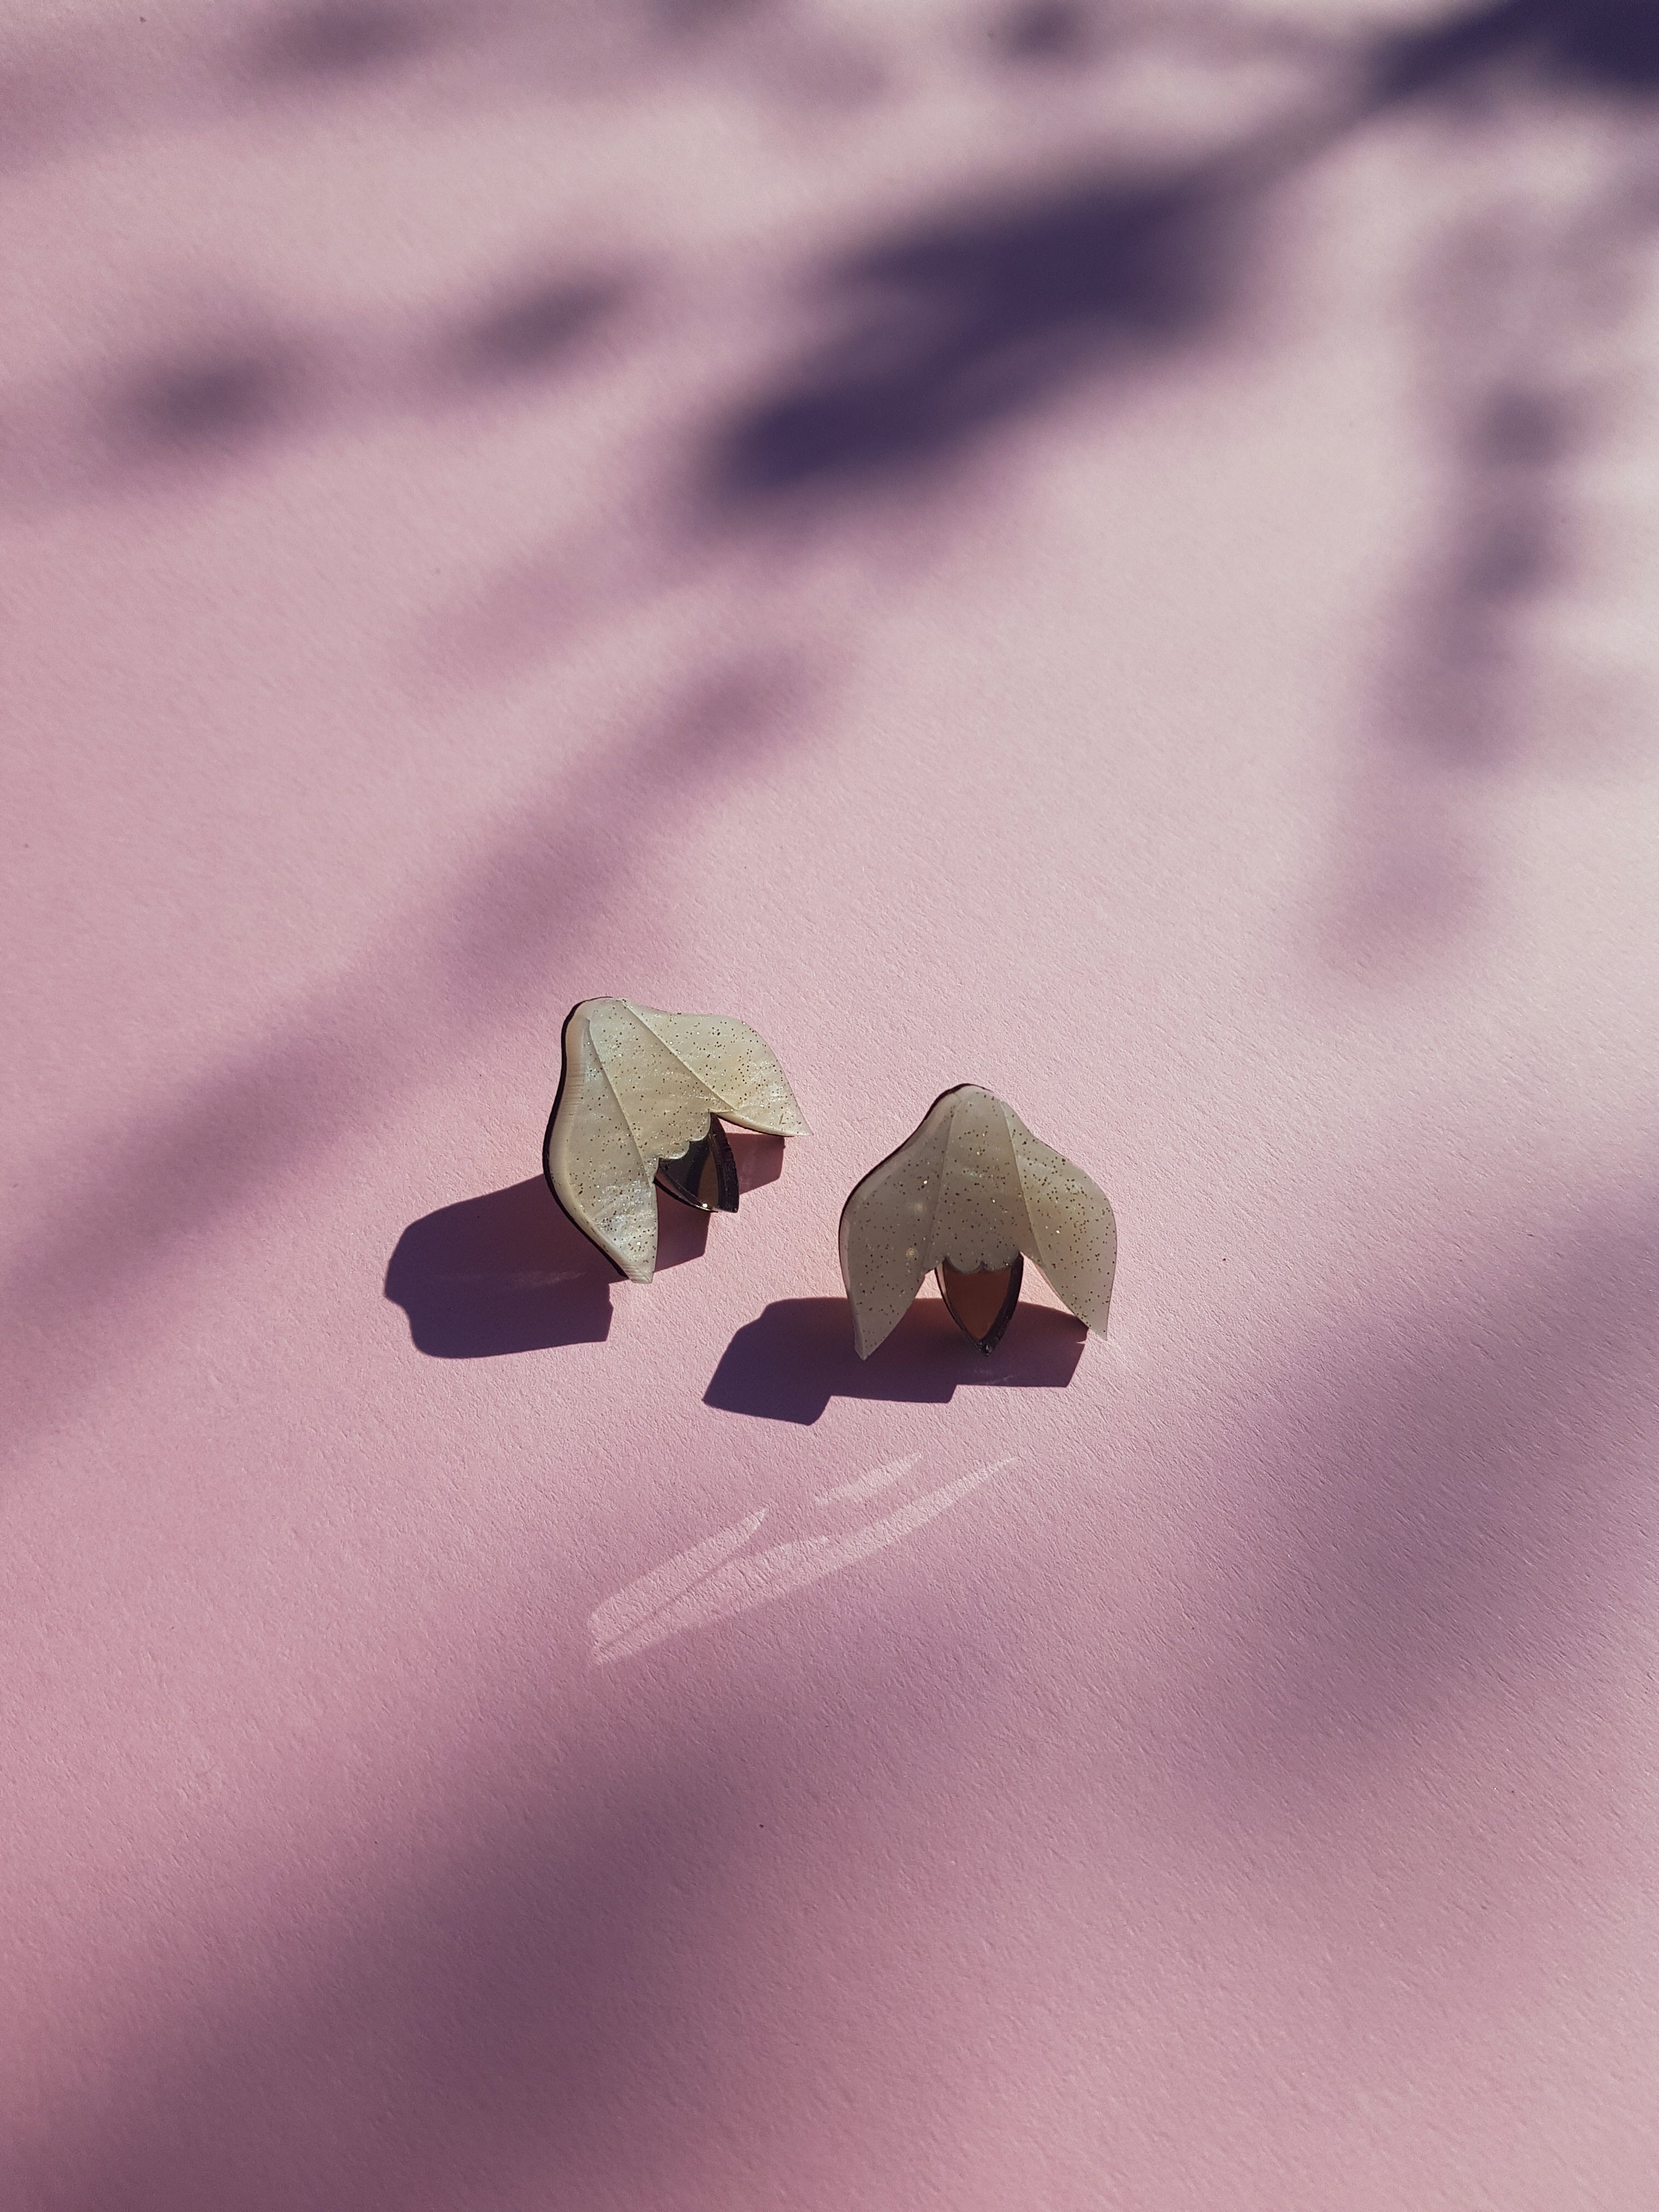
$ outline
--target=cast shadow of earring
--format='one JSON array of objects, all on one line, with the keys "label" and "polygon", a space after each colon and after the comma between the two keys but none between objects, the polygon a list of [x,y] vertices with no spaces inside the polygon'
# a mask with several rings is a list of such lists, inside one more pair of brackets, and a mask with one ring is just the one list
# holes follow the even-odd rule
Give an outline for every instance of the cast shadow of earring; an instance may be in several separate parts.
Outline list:
[{"label": "cast shadow of earring", "polygon": [[[539,1176],[443,1207],[405,1228],[389,1261],[384,1294],[406,1311],[415,1347],[432,1357],[452,1359],[494,1357],[606,1340],[611,1319],[611,1287],[623,1278],[564,1213]],[[707,1244],[710,1217],[659,1193],[658,1272],[701,1258]],[[784,1140],[732,1132],[741,1192],[775,1181],[781,1173]]]},{"label": "cast shadow of earring", "polygon": [[727,1412],[808,1425],[818,1420],[833,1396],[909,1403],[948,1403],[957,1386],[1065,1389],[1082,1355],[1088,1331],[1073,1316],[1042,1304],[1021,1304],[1000,1347],[988,1358],[969,1341],[950,1316],[942,1300],[922,1293],[887,1340],[865,1362],[853,1349],[850,1315],[845,1298],[802,1298],[775,1303],[738,1331],[724,1353],[704,1395],[704,1404]]}]

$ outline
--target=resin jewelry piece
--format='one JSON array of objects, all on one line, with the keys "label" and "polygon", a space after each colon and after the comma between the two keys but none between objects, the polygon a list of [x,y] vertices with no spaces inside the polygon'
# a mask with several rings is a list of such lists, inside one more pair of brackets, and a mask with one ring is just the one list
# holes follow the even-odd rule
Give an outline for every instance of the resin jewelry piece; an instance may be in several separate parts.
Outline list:
[{"label": "resin jewelry piece", "polygon": [[579,1002],[563,1024],[561,1082],[544,1140],[544,1173],[568,1218],[634,1282],[651,1282],[657,1254],[657,1211],[653,1182],[686,1204],[708,1211],[736,1212],[738,1203],[738,1170],[719,1117],[755,1132],[787,1137],[807,1133],[806,1125],[775,1056],[750,1027],[724,1017],[657,1012],[615,997]]},{"label": "resin jewelry piece", "polygon": [[1018,1301],[1024,1255],[1033,1260],[1060,1300],[1091,1330],[1104,1334],[1115,1263],[1116,1231],[1110,1202],[1081,1170],[1033,1136],[1009,1108],[978,1085],[962,1085],[940,1095],[911,1136],[854,1188],[841,1217],[838,1246],[859,1357],[868,1357],[902,1320],[930,1270],[935,1271],[945,1302],[960,1327],[988,1354],[1000,1340]]}]

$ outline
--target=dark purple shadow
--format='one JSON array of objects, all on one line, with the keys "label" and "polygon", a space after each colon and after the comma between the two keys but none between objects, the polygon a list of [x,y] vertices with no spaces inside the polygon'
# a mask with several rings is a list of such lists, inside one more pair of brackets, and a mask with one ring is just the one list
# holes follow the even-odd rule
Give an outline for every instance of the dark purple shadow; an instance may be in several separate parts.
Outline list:
[{"label": "dark purple shadow", "polygon": [[[405,1228],[388,1264],[385,1295],[407,1312],[414,1346],[432,1357],[447,1358],[492,1357],[606,1340],[611,1321],[610,1290],[620,1273],[563,1213],[541,1176],[439,1209]],[[659,1193],[659,1272],[702,1256],[711,1218]],[[730,1135],[741,1190],[753,1189],[780,1178],[785,1140],[734,1130]]]},{"label": "dark purple shadow", "polygon": [[[620,1273],[563,1214],[542,1177],[448,1206],[413,1223],[403,1232],[388,1266],[385,1295],[406,1310],[416,1349],[447,1359],[491,1357],[606,1340],[611,1322],[610,1290]],[[659,1195],[658,1267],[665,1268],[702,1256],[709,1218]]]},{"label": "dark purple shadow", "polygon": [[1384,38],[1374,62],[1372,96],[1378,103],[1457,88],[1483,71],[1508,65],[1528,67],[1545,83],[1574,84],[1626,98],[1650,97],[1659,88],[1659,15],[1650,0],[1486,0]]},{"label": "dark purple shadow", "polygon": [[1080,1358],[1087,1331],[1074,1317],[1042,1305],[1021,1305],[997,1352],[988,1357],[969,1342],[951,1319],[941,1300],[923,1294],[892,1334],[866,1362],[853,1349],[850,1315],[845,1298],[811,1298],[776,1302],[737,1332],[723,1355],[704,1395],[704,1403],[721,1410],[802,1425],[816,1423],[833,1396],[909,1403],[949,1403],[958,1384],[1060,1389],[1067,1386]]}]

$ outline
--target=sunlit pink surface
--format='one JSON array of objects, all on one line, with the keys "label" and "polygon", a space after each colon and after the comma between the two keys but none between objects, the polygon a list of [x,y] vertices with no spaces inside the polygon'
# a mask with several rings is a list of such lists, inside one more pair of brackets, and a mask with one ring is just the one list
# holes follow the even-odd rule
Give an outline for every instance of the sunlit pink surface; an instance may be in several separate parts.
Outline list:
[{"label": "sunlit pink surface", "polygon": [[[4,1729],[0,2203],[20,2212],[652,2211],[1638,2212],[1659,2170],[1653,1481],[1659,1212],[1654,1044],[1659,440],[1654,109],[1575,75],[1368,105],[1364,57],[1431,6],[1026,13],[931,6],[294,14],[238,6],[118,17],[28,0],[0,54],[9,151],[0,483],[7,641]],[[1109,1336],[1082,1343],[1040,1288],[992,1362],[949,1335],[933,1294],[866,1369],[848,1352],[834,1228],[849,1186],[957,1081],[986,1084],[1112,1194],[1122,1245]],[[780,1053],[814,1134],[748,1154],[739,1216],[669,1227],[653,1285],[612,1283],[533,1185],[568,1007],[601,993],[748,1019]]]}]

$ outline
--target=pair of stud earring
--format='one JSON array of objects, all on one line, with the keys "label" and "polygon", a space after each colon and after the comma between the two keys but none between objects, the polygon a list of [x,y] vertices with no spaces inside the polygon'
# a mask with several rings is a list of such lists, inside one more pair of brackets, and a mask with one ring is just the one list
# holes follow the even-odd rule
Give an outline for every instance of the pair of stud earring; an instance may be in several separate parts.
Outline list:
[{"label": "pair of stud earring", "polygon": [[[930,1271],[955,1322],[988,1354],[1000,1343],[1018,1303],[1025,1258],[1032,1259],[1063,1304],[1091,1329],[1104,1334],[1115,1261],[1116,1231],[1110,1202],[1085,1173],[1032,1135],[1010,1108],[981,1088],[967,1084],[941,1093],[909,1137],[856,1183],[840,1216],[839,1251],[858,1356],[867,1358],[904,1316]],[[615,997],[580,1001],[564,1023],[561,1080],[544,1140],[544,1170],[555,1198],[574,1224],[632,1281],[648,1284],[655,1269],[658,1188],[703,1212],[737,1212],[739,1178],[723,1123],[785,1139],[809,1133],[777,1057],[750,1026],[730,1018],[657,1012]]]}]

